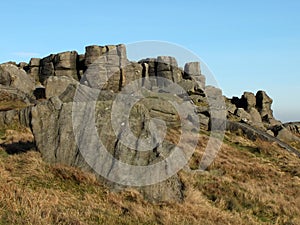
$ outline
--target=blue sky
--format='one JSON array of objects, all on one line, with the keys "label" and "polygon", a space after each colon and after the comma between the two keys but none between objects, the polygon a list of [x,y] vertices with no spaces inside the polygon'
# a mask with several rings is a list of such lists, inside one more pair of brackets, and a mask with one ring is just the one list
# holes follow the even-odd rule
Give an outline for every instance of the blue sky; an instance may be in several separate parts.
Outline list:
[{"label": "blue sky", "polygon": [[298,100],[300,95],[300,1],[296,0],[235,1],[207,0],[181,1],[177,0],[169,1],[156,0],[148,1],[76,1],[58,0],[46,1],[37,0],[25,1],[2,1],[0,17],[2,23],[0,41],[0,62],[10,61],[29,61],[29,57],[43,57],[49,54],[69,50],[76,50],[83,54],[85,46],[93,44],[103,45],[108,44],[129,43],[146,40],[159,40],[178,44],[191,50],[205,61],[213,72],[226,97],[239,96],[245,91],[255,92],[261,89],[265,90],[274,100],[273,108],[276,117],[283,121],[300,121],[300,105]]}]

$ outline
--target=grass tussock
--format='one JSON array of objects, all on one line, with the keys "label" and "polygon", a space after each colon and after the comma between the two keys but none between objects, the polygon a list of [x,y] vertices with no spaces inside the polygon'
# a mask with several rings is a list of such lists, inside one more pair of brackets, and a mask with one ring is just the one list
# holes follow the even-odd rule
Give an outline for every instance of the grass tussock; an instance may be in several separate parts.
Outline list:
[{"label": "grass tussock", "polygon": [[[133,189],[128,189],[118,193],[109,191],[106,187],[99,183],[93,174],[83,172],[77,169],[61,165],[50,165],[42,161],[40,154],[33,150],[24,152],[20,154],[10,154],[5,147],[16,142],[33,141],[29,131],[7,131],[2,139],[5,143],[0,149],[0,224],[121,224],[213,224],[300,224],[300,175],[299,158],[287,152],[274,144],[261,141],[252,142],[242,137],[227,133],[225,141],[214,162],[205,172],[193,172],[181,171],[179,175],[185,187],[185,200],[181,203],[151,203],[145,200],[141,194]],[[196,169],[205,149],[208,139],[207,135],[201,135],[196,151],[190,162],[191,169]]]}]

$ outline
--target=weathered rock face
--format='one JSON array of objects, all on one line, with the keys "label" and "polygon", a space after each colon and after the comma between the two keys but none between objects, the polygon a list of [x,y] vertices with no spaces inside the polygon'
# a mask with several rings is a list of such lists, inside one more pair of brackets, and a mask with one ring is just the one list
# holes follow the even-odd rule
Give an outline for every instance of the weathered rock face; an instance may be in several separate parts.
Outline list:
[{"label": "weathered rock face", "polygon": [[[162,77],[163,78],[168,79],[176,83],[178,83],[182,78],[180,73],[177,73],[176,69],[178,69],[178,65],[176,60],[174,57],[166,56],[158,56],[156,60],[156,73],[158,77]],[[166,84],[162,79],[158,84],[159,87],[163,87],[167,85]]]},{"label": "weathered rock face", "polygon": [[290,143],[293,142],[298,142],[300,145],[300,138],[293,133],[283,125],[277,125],[272,128],[272,130],[276,137],[284,142]]},{"label": "weathered rock face", "polygon": [[31,117],[30,118],[31,112],[31,107],[26,107],[26,108],[10,110],[8,111],[0,111],[0,127],[9,127],[13,126],[30,127],[30,123]]},{"label": "weathered rock face", "polygon": [[[119,91],[122,83],[122,68],[125,68],[128,64],[127,62],[126,49],[124,45],[118,45],[116,46],[90,46],[86,47],[85,62],[86,70],[83,78],[91,88],[96,88],[104,90],[111,90],[116,92]],[[124,73],[123,76],[127,76]]]},{"label": "weathered rock face", "polygon": [[40,151],[45,161],[52,163],[60,163],[72,166],[76,166],[81,167],[85,165],[84,161],[80,162],[80,156],[76,147],[76,143],[74,137],[72,125],[72,103],[63,104],[56,96],[48,101],[39,104],[32,108],[31,112],[32,116],[31,124],[33,133],[34,135],[37,149]]},{"label": "weathered rock face", "polygon": [[56,55],[52,54],[40,60],[39,79],[39,80],[43,85],[45,81],[46,81],[48,77],[53,76],[67,76],[72,78],[76,80],[78,80],[78,72],[77,67],[78,53],[75,51],[68,51],[70,52],[65,52],[57,54]]},{"label": "weathered rock face", "polygon": [[250,108],[249,112],[250,118],[250,124],[258,128],[260,128],[264,130],[265,129],[263,125],[262,119],[259,113],[256,108]]},{"label": "weathered rock face", "polygon": [[300,136],[300,124],[299,122],[295,122],[293,123],[288,123],[284,124],[285,127],[293,133],[299,136]]},{"label": "weathered rock face", "polygon": [[[172,81],[176,83],[178,83],[182,80],[183,76],[183,71],[178,66],[177,62],[175,58],[170,56],[159,56],[156,58],[149,58],[141,60],[138,63],[142,65],[143,69],[142,77],[150,81],[152,85],[160,87],[165,87],[168,83],[168,81],[163,80],[167,79]],[[164,79],[160,79],[160,78],[164,78]],[[155,78],[160,77],[157,79]]]},{"label": "weathered rock face", "polygon": [[48,99],[55,96],[60,96],[67,88],[70,84],[76,84],[79,82],[77,81],[71,77],[65,76],[52,76],[48,78],[47,79],[45,82],[46,98]]},{"label": "weathered rock face", "polygon": [[238,108],[235,113],[235,115],[239,117],[240,119],[241,117],[241,120],[245,122],[249,122],[251,119],[251,118],[250,114],[246,112],[243,108]]},{"label": "weathered rock face", "polygon": [[143,66],[145,69],[144,73],[144,77],[156,77],[157,75],[157,59],[155,58],[148,58],[141,60],[137,63],[144,65]]},{"label": "weathered rock face", "polygon": [[226,109],[227,107],[228,117],[229,117],[233,115],[234,115],[235,112],[237,108],[236,105],[231,103],[232,102],[226,99],[225,102],[226,100]]},{"label": "weathered rock face", "polygon": [[34,79],[36,83],[39,82],[39,77],[40,65],[40,61],[42,61],[38,58],[32,58],[30,61],[28,66],[27,67],[27,73]]},{"label": "weathered rock face", "polygon": [[184,77],[188,79],[194,78],[192,79],[194,79],[198,82],[199,86],[202,90],[204,90],[206,83],[205,75],[204,77],[201,73],[200,64],[200,62],[188,62],[190,63],[186,63],[184,69]]},{"label": "weathered rock face", "polygon": [[71,51],[69,52],[65,52],[57,54],[55,56],[53,60],[54,64],[55,74],[57,76],[65,76],[70,77],[74,79],[78,80],[77,69],[77,63],[78,53],[75,51]]},{"label": "weathered rock face", "polygon": [[32,104],[36,102],[35,101],[33,98],[19,90],[15,88],[7,86],[0,85],[0,111],[4,111],[13,109],[18,108],[23,108]]},{"label": "weathered rock face", "polygon": [[273,112],[271,108],[271,107],[273,100],[263,91],[258,91],[256,95],[256,106],[262,117],[263,118],[273,118]]},{"label": "weathered rock face", "polygon": [[45,81],[48,77],[56,75],[54,73],[54,67],[53,62],[54,56],[53,54],[49,55],[49,56],[42,59],[41,59],[40,63],[39,80],[43,85]]},{"label": "weathered rock face", "polygon": [[[193,94],[197,94],[199,93],[198,91],[198,87],[199,87],[197,83],[195,81],[191,80],[188,80],[184,79],[182,80],[177,84],[180,85],[183,89],[184,91],[192,95]],[[204,92],[203,92],[200,94],[204,94]]]},{"label": "weathered rock face", "polygon": [[[267,130],[271,134],[287,141],[295,140],[289,129],[298,132],[300,126],[289,126],[288,129],[276,125],[280,125],[273,117],[271,108],[272,100],[265,92],[259,91],[256,95],[246,91],[241,98],[227,99],[226,105],[222,105],[224,98],[220,89],[205,84],[205,78],[201,73],[200,63],[196,62],[187,63],[183,69],[179,68],[175,58],[168,56],[162,56],[142,60],[138,62],[128,62],[126,54],[126,49],[124,45],[110,45],[108,46],[87,46],[85,54],[78,55],[75,51],[52,54],[42,59],[32,58],[28,65],[24,63],[19,65],[12,63],[0,65],[0,98],[2,102],[19,102],[27,106],[36,102],[28,95],[33,93],[35,85],[41,82],[40,89],[45,92],[38,98],[48,98],[37,103],[33,108],[29,107],[19,110],[11,110],[5,107],[0,114],[0,126],[6,126],[13,123],[20,124],[31,128],[35,138],[36,147],[41,153],[45,161],[52,163],[60,163],[81,168],[86,171],[97,173],[98,178],[117,190],[124,188],[113,179],[136,182],[145,180],[149,171],[143,169],[161,162],[174,153],[175,147],[180,140],[180,134],[183,130],[178,113],[170,102],[174,102],[186,110],[186,102],[192,102],[197,106],[193,109],[196,115],[185,113],[183,118],[190,124],[200,123],[201,128],[207,130],[223,130],[225,125],[222,114],[228,112],[228,118],[238,121],[243,121],[262,130]],[[169,179],[157,184],[138,188],[149,200],[166,201],[183,200],[183,187],[178,174],[174,173]],[[162,170],[157,173],[150,171],[152,180],[168,173],[181,160],[177,160],[174,164],[167,160]],[[137,175],[131,176],[131,167],[122,167],[118,162],[139,167],[140,171]],[[151,144],[156,144],[146,151],[142,139]],[[134,106],[129,107],[128,95],[136,100]],[[247,125],[239,123],[228,123],[237,129]],[[174,83],[181,87],[180,92],[173,93],[171,89],[175,87]],[[196,132],[188,129],[188,137],[192,140]],[[124,114],[127,108],[131,108],[129,118],[124,118]],[[247,129],[250,138],[255,136],[255,131]],[[136,93],[145,95],[146,100],[137,98]],[[110,157],[99,151],[104,148],[108,151]],[[74,122],[74,113],[82,116]],[[122,98],[119,105],[115,105],[116,98]],[[184,150],[191,142],[187,142],[181,146]],[[96,136],[90,135],[92,131],[96,131]],[[82,149],[91,149],[91,152],[82,151]],[[158,90],[159,96],[152,93]],[[114,122],[121,125],[115,128]],[[127,130],[132,132],[132,136],[128,135]],[[144,93],[147,87],[150,93]],[[190,96],[183,96],[187,92]],[[100,140],[102,145],[97,144]]]},{"label": "weathered rock face", "polygon": [[244,92],[243,97],[242,95],[241,101],[242,101],[245,103],[244,107],[246,110],[250,110],[250,109],[255,107],[256,105],[256,98],[254,94],[250,92]]},{"label": "weathered rock face", "polygon": [[120,90],[124,88],[125,86],[130,84],[132,82],[136,80],[138,80],[142,78],[143,72],[143,67],[141,64],[133,62],[131,62],[131,63],[122,68],[121,71],[120,89]]},{"label": "weathered rock face", "polygon": [[254,94],[250,92],[244,92],[244,93],[241,98],[235,97],[232,98],[231,101],[232,104],[236,105],[237,108],[242,108],[246,110],[247,111],[249,111],[251,108],[256,107],[256,98]]},{"label": "weathered rock face", "polygon": [[27,74],[23,69],[19,69],[16,65],[10,64],[6,63],[8,64],[1,64],[0,67],[0,84],[5,86],[9,86],[17,89],[29,95],[32,95],[35,88],[34,82],[32,78],[29,76]]},{"label": "weathered rock face", "polygon": [[[138,103],[131,109],[128,123],[135,137],[139,137],[136,142],[130,142],[140,151],[134,150],[125,143],[120,141],[125,134],[122,126],[126,126],[127,122],[118,129],[113,129],[112,121],[117,120],[121,124],[124,112],[127,107],[128,102],[124,100],[113,112],[115,119],[111,118],[112,114],[113,100],[105,95],[105,100],[100,100],[97,102],[81,102],[81,98],[75,98],[77,103],[71,102],[62,102],[58,97],[54,97],[47,101],[36,105],[32,110],[32,129],[37,147],[46,161],[52,163],[61,163],[81,168],[84,170],[93,172],[92,168],[100,168],[105,171],[110,171],[107,176],[118,176],[120,168],[116,165],[116,160],[120,161],[129,165],[140,166],[147,166],[152,165],[161,161],[172,153],[179,139],[170,130],[178,130],[181,124],[175,109],[170,103],[167,103],[169,98],[181,102],[182,100],[172,94],[163,94],[166,101],[162,101],[155,96],[148,96],[146,100]],[[165,201],[169,200],[174,201],[180,201],[183,197],[183,187],[179,177],[175,174],[169,179],[158,184],[145,187],[138,188],[149,200]],[[151,118],[159,118],[166,122],[167,129],[166,138],[162,143],[147,151],[142,151],[143,145],[139,140],[148,137],[151,133]],[[83,128],[85,133],[93,129],[93,127],[89,126],[89,121],[95,121],[96,130],[98,135],[94,140],[92,135],[87,135],[88,141],[81,137],[83,134],[74,134],[73,129],[78,126]],[[100,161],[97,143],[100,140],[103,146],[113,157]],[[82,115],[78,121],[74,123],[72,119],[72,111],[74,111],[74,104],[78,104],[75,110],[77,114]],[[124,187],[105,179],[109,185],[117,190]],[[163,167],[167,170],[158,174],[153,174],[153,176],[160,176],[173,167],[167,164]],[[84,96],[88,93],[88,87],[84,86],[80,94]],[[85,152],[79,151],[83,147],[94,150],[96,152]],[[160,129],[156,129],[156,134],[154,139],[160,139]],[[133,178],[139,180],[145,179],[143,174]],[[120,177],[120,179],[133,179],[132,177]],[[68,88],[72,93],[72,84]],[[82,141],[76,143],[76,137]],[[89,107],[89,104],[94,104],[95,107]],[[99,179],[104,180],[104,178],[99,176]],[[95,119],[91,118],[95,115]]]},{"label": "weathered rock face", "polygon": [[3,69],[1,65],[0,70],[0,84],[2,85],[9,86],[11,83],[12,82],[11,77],[8,71]]}]

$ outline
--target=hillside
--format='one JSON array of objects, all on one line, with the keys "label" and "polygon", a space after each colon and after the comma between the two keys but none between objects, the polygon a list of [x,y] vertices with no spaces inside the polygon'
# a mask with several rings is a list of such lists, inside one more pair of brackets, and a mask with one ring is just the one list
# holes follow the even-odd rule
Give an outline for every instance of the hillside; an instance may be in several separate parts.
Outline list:
[{"label": "hillside", "polygon": [[187,62],[182,69],[173,56],[159,56],[134,62],[128,59],[125,44],[101,46],[87,46],[84,55],[74,51],[52,54],[41,59],[34,58],[28,63],[9,62],[0,65],[0,224],[300,224],[300,148],[299,123],[284,124],[274,117],[272,109],[273,99],[262,89],[256,93],[246,92],[240,97],[227,98],[219,88],[206,84],[206,76],[201,72],[201,62]]},{"label": "hillside", "polygon": [[[16,131],[9,130],[1,137],[2,147],[0,151],[0,209],[0,224],[296,224],[300,224],[300,177],[299,158],[279,147],[275,144],[258,140],[254,142],[235,134],[227,133],[222,148],[213,164],[204,173],[198,172],[191,174],[181,170],[180,175],[184,182],[185,198],[183,202],[172,202],[152,203],[146,200],[137,191],[130,189],[119,192],[111,192],[97,181],[95,175],[70,167],[61,165],[50,165],[44,162],[39,153],[23,145],[12,147],[26,151],[15,154],[9,154],[12,142],[31,143],[32,135],[26,130],[22,130],[21,134]],[[198,157],[194,157],[189,166],[193,168]],[[203,147],[200,143],[196,153],[201,154]],[[208,139],[204,133],[201,138]]]}]

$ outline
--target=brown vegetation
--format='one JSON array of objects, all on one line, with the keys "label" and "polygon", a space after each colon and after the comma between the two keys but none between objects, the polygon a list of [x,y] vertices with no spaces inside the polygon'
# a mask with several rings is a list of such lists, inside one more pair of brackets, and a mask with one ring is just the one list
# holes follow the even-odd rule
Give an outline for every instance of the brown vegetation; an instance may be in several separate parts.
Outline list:
[{"label": "brown vegetation", "polygon": [[[111,192],[97,181],[94,175],[72,168],[61,165],[50,165],[43,162],[39,153],[32,150],[17,154],[8,154],[6,148],[9,144],[18,143],[29,143],[33,140],[28,130],[18,131],[11,130],[2,135],[2,142],[0,150],[0,224],[239,224],[300,224],[300,175],[299,158],[271,143],[260,141],[252,142],[242,137],[227,133],[224,144],[215,161],[206,172],[189,172],[181,171],[180,176],[185,186],[185,200],[181,203],[172,202],[156,203],[149,203],[135,190],[129,189],[119,193]],[[202,134],[198,148],[191,162],[191,168],[195,169],[199,158],[203,151],[208,137]]]}]

